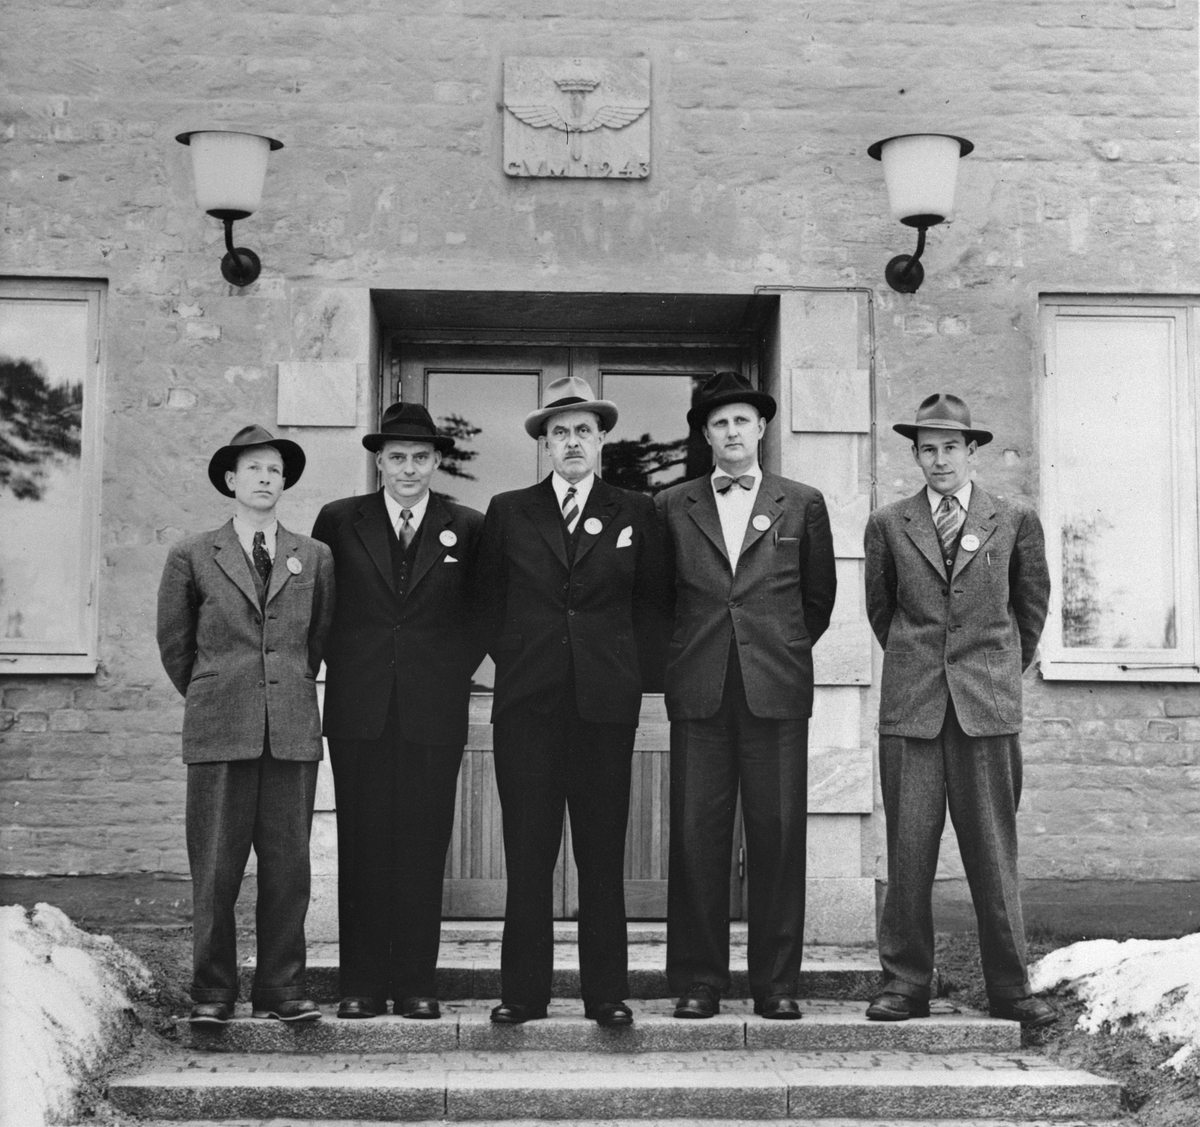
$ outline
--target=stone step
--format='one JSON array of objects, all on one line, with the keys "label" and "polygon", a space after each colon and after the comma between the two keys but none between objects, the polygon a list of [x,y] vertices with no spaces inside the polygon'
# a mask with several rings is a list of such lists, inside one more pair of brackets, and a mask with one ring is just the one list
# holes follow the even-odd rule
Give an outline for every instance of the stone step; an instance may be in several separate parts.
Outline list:
[{"label": "stone step", "polygon": [[211,1054],[184,1059],[168,1070],[111,1081],[108,1097],[118,1109],[130,1115],[166,1119],[270,1118],[482,1121],[521,1119],[695,1119],[881,1118],[899,1120],[993,1116],[1001,1108],[1012,1119],[1110,1119],[1119,1114],[1119,1085],[1083,1072],[1058,1068],[1039,1058],[1020,1054],[954,1053],[935,1056],[894,1051],[815,1052],[749,1049],[690,1053],[529,1053],[515,1066],[512,1054],[480,1051],[437,1054],[263,1055]]},{"label": "stone step", "polygon": [[456,1050],[638,1053],[757,1049],[826,1050],[902,1050],[911,1052],[1016,1051],[1021,1047],[1020,1028],[1016,1023],[997,1020],[938,1001],[930,1018],[899,1023],[866,1022],[862,1003],[837,1000],[804,1000],[801,1021],[770,1021],[754,1015],[749,1000],[726,1001],[719,1016],[705,1020],[677,1020],[670,1015],[674,1004],[664,1000],[632,1003],[634,1025],[620,1030],[602,1029],[583,1016],[579,1001],[554,1001],[547,1019],[516,1026],[496,1026],[488,1018],[495,1001],[476,1001],[443,1004],[443,1018],[433,1021],[384,1016],[367,1020],[338,1020],[335,1007],[325,1007],[322,1021],[294,1024],[251,1019],[248,1006],[239,1007],[238,1016],[225,1027],[192,1026],[182,1017],[175,1022],[180,1042],[189,1048],[219,1052],[262,1053],[444,1053]]},{"label": "stone step", "polygon": [[[905,1119],[903,1127],[1113,1127],[1112,1120],[1086,1119],[1023,1120],[1003,1119],[935,1119]],[[472,1120],[472,1127],[646,1127],[645,1121],[626,1119],[594,1120],[518,1120]],[[889,1116],[885,1118],[830,1118],[788,1117],[787,1127],[896,1127],[896,1118]],[[748,1120],[667,1118],[656,1120],[658,1127],[780,1127],[780,1120]],[[140,1119],[141,1127],[231,1127],[265,1127],[260,1119],[184,1120]],[[289,1124],[303,1123],[304,1127],[383,1127],[383,1120],[306,1119],[302,1121],[291,1120]],[[444,1120],[409,1121],[409,1127],[444,1127]]]}]

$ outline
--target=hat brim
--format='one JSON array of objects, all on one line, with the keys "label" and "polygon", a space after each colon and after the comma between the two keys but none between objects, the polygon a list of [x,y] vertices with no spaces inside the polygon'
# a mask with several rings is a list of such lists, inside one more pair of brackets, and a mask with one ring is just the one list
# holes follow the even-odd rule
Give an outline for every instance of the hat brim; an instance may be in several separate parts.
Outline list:
[{"label": "hat brim", "polygon": [[776,414],[777,406],[775,399],[767,393],[755,390],[731,389],[692,407],[687,414],[687,420],[691,428],[698,430],[703,429],[712,411],[733,403],[745,403],[755,408],[760,414],[765,422],[770,422]]},{"label": "hat brim", "polygon": [[556,404],[530,413],[523,422],[526,432],[535,439],[542,436],[545,422],[554,415],[576,411],[593,413],[599,418],[601,430],[607,433],[614,429],[619,417],[618,409],[614,402],[603,400],[581,400],[577,402]]},{"label": "hat brim", "polygon": [[302,448],[291,440],[279,438],[245,444],[228,445],[221,448],[211,458],[208,469],[209,480],[221,494],[233,498],[235,494],[225,483],[225,473],[235,470],[238,456],[247,450],[262,446],[274,447],[280,454],[284,464],[284,489],[289,489],[300,479],[306,464],[306,456]]},{"label": "hat brim", "polygon": [[893,430],[915,443],[918,429],[955,431],[963,434],[967,442],[974,441],[980,446],[990,443],[994,437],[992,432],[981,429],[964,427],[951,421],[928,420],[917,424],[893,424]]},{"label": "hat brim", "polygon": [[431,443],[437,452],[444,454],[455,448],[455,441],[452,437],[443,435],[384,433],[371,433],[362,437],[362,446],[373,453],[377,453],[387,441],[412,442],[422,442]]}]

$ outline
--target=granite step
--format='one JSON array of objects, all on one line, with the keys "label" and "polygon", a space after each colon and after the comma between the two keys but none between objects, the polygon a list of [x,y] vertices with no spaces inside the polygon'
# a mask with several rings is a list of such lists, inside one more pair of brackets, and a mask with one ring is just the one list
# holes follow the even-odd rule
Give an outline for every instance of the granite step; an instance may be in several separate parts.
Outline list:
[{"label": "granite step", "polygon": [[[375,1119],[268,1120],[266,1124],[258,1117],[214,1120],[140,1119],[140,1127],[237,1127],[293,1127],[299,1122],[305,1127],[381,1127],[386,1121]],[[988,1118],[954,1119],[904,1119],[904,1127],[1113,1127],[1112,1119],[1053,1119],[1021,1120]],[[519,1119],[515,1120],[472,1120],[472,1127],[647,1127],[644,1120],[619,1119],[543,1120]],[[830,1118],[788,1117],[787,1127],[896,1127],[896,1118],[889,1116],[885,1118]],[[780,1120],[745,1120],[682,1118],[667,1118],[654,1121],[658,1127],[780,1127]],[[409,1127],[444,1127],[445,1120],[409,1121]]]},{"label": "granite step", "polygon": [[190,1048],[216,1052],[265,1053],[445,1053],[453,1050],[634,1053],[756,1049],[833,1050],[902,1050],[911,1052],[1016,1051],[1021,1047],[1020,1028],[1016,1023],[993,1019],[945,1001],[934,1002],[931,1018],[900,1023],[867,1022],[860,1002],[805,999],[802,1021],[770,1021],[753,1014],[749,999],[724,1002],[721,1013],[713,1019],[682,1021],[672,1017],[673,1002],[662,1000],[632,1002],[635,1024],[623,1029],[603,1029],[583,1016],[579,1001],[555,1000],[547,1019],[518,1026],[496,1026],[488,1018],[496,999],[445,1003],[441,1020],[410,1020],[388,1015],[368,1020],[337,1020],[335,1006],[324,1007],[323,1021],[293,1024],[251,1019],[248,1006],[239,1007],[236,1018],[224,1027],[192,1026],[183,1016],[175,1022],[180,1043]]},{"label": "granite step", "polygon": [[488,1121],[495,1120],[821,1119],[825,1118],[905,1120],[994,1117],[1001,1109],[1010,1120],[1110,1119],[1120,1114],[1119,1085],[1076,1070],[1062,1069],[1030,1054],[969,1052],[934,1055],[896,1051],[808,1052],[776,1048],[678,1053],[529,1052],[459,1051],[451,1053],[375,1054],[207,1054],[187,1055],[163,1071],[111,1081],[108,1097],[120,1111],[143,1118],[226,1120],[235,1118]]}]

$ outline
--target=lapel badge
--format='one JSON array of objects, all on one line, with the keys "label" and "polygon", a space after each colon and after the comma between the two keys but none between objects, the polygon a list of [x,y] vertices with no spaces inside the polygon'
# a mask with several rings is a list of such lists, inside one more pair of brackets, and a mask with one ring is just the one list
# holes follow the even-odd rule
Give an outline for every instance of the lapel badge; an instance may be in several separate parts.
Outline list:
[{"label": "lapel badge", "polygon": [[766,531],[770,527],[771,521],[767,515],[763,514],[758,514],[753,518],[752,522],[753,528],[760,532]]},{"label": "lapel badge", "polygon": [[602,522],[598,519],[594,517],[587,519],[584,523],[584,531],[591,535],[599,535],[603,528]]},{"label": "lapel badge", "polygon": [[289,556],[286,561],[286,565],[289,572],[294,575],[299,575],[302,571],[303,567],[301,562],[296,556]]},{"label": "lapel badge", "polygon": [[976,551],[980,546],[980,540],[973,534],[967,534],[962,538],[961,543],[962,549],[972,552]]},{"label": "lapel badge", "polygon": [[444,529],[439,536],[439,540],[442,545],[448,548],[455,546],[458,540],[456,535],[451,529]]}]

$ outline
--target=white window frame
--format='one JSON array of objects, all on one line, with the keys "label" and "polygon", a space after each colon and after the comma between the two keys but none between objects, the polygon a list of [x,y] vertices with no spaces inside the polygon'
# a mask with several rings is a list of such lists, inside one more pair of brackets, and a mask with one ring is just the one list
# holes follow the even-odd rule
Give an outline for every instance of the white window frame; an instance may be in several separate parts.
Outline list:
[{"label": "white window frame", "polygon": [[[1041,675],[1048,680],[1081,680],[1157,682],[1200,682],[1200,502],[1197,388],[1197,345],[1200,340],[1200,298],[1176,296],[1044,295],[1040,297],[1042,365],[1041,496],[1052,591],[1048,618],[1041,642]],[[1177,647],[1172,650],[1121,649],[1065,647],[1062,643],[1062,520],[1059,483],[1061,408],[1055,358],[1056,324],[1065,317],[1159,317],[1171,322],[1174,360],[1170,429],[1172,476],[1176,485],[1173,510],[1177,621]],[[1108,456],[1128,458],[1133,469],[1137,452],[1120,450],[1120,436],[1114,436],[1114,445]]]},{"label": "white window frame", "polygon": [[102,434],[105,364],[102,333],[107,285],[102,282],[11,277],[0,278],[0,299],[40,301],[86,301],[88,305],[87,355],[81,429],[81,459],[83,527],[82,531],[83,579],[75,595],[81,602],[83,633],[82,647],[36,650],[14,646],[0,637],[0,675],[29,674],[95,674],[99,663],[99,624],[98,603],[100,551],[100,515],[103,438]]}]

